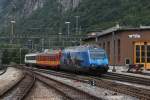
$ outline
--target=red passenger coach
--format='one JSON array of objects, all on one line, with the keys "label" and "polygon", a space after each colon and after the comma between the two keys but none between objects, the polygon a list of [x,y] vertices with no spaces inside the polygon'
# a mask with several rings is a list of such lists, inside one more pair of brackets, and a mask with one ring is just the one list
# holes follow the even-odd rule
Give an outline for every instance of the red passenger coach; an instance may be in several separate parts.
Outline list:
[{"label": "red passenger coach", "polygon": [[43,53],[39,54],[36,59],[37,59],[37,65],[41,67],[46,68],[58,69],[60,65],[61,51],[52,51],[54,52]]}]

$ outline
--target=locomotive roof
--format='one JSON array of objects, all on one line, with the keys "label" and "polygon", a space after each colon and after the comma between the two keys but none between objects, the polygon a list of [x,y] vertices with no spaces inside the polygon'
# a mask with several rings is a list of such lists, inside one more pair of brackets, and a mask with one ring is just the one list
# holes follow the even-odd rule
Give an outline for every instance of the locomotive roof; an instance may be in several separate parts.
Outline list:
[{"label": "locomotive roof", "polygon": [[99,46],[91,45],[82,45],[84,46],[79,46],[69,47],[63,50],[67,52],[68,51],[80,51],[93,50],[93,49],[98,50],[102,50],[103,52],[103,49],[98,47]]}]

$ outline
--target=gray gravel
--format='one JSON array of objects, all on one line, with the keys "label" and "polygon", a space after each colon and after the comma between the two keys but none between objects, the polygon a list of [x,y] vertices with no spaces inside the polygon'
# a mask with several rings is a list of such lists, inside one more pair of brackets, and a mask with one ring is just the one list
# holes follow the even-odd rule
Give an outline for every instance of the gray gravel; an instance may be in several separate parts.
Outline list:
[{"label": "gray gravel", "polygon": [[60,81],[64,83],[72,86],[84,91],[89,93],[98,97],[103,98],[107,100],[137,100],[139,99],[130,96],[118,93],[111,91],[101,88],[95,86],[91,86],[90,84],[83,83],[78,81],[72,80],[66,78],[62,78],[55,76],[47,74],[42,74],[44,75],[52,78],[56,80]]},{"label": "gray gravel", "polygon": [[37,81],[34,86],[33,88],[28,95],[24,100],[65,100],[67,99],[63,97],[55,90],[50,88],[44,84],[38,81]]}]

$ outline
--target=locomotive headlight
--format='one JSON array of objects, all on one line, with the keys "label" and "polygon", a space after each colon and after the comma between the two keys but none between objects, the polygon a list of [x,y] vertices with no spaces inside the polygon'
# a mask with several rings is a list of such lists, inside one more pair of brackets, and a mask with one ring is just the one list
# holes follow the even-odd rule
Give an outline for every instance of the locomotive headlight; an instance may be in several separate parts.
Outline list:
[{"label": "locomotive headlight", "polygon": [[90,66],[94,67],[97,65],[93,64]]},{"label": "locomotive headlight", "polygon": [[91,67],[94,67],[94,64],[91,64]]}]

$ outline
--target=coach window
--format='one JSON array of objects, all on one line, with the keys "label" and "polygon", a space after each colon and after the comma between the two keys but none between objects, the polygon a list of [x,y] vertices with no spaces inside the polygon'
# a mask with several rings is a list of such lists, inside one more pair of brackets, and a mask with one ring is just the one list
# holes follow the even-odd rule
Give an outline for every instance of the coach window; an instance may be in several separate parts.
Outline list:
[{"label": "coach window", "polygon": [[48,56],[48,60],[50,60],[50,56]]},{"label": "coach window", "polygon": [[40,56],[41,61],[43,61],[43,56]]},{"label": "coach window", "polygon": [[39,61],[41,61],[41,56],[39,56]]},{"label": "coach window", "polygon": [[36,58],[36,56],[33,56],[33,60],[37,59]]},{"label": "coach window", "polygon": [[26,57],[27,60],[29,60],[29,57]]}]

